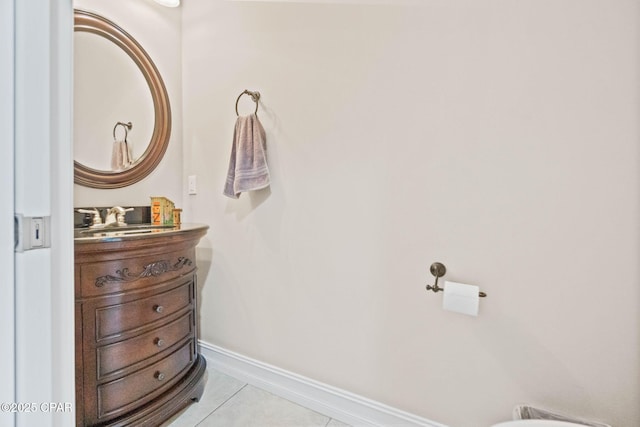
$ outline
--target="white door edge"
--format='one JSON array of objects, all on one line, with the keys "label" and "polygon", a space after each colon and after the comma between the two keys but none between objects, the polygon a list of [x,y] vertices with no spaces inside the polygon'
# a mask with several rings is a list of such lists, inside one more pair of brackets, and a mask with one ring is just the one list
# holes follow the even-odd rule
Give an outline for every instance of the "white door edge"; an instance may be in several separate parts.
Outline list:
[{"label": "white door edge", "polygon": [[[0,194],[0,205],[5,207],[0,210],[0,223],[7,232],[0,233],[0,271],[2,275],[0,306],[0,371],[0,403],[15,403],[15,331],[14,294],[15,290],[14,267],[13,224],[14,200],[14,165],[13,161],[14,145],[14,8],[14,0],[0,0],[0,40],[4,40],[0,45],[0,91],[3,95],[0,99],[0,149],[3,154],[0,158]],[[6,411],[0,411],[0,425],[12,427],[15,425],[15,417],[13,413]]]}]

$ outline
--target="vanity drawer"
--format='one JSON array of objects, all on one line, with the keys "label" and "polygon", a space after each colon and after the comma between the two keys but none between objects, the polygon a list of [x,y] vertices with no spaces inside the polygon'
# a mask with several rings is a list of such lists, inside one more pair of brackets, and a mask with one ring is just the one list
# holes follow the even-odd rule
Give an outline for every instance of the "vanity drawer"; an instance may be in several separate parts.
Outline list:
[{"label": "vanity drawer", "polygon": [[115,338],[133,330],[163,319],[186,308],[191,306],[194,296],[194,282],[192,277],[188,282],[174,289],[148,297],[135,300],[124,303],[98,308],[95,311],[95,330],[97,342],[111,338]]},{"label": "vanity drawer", "polygon": [[119,259],[94,263],[84,263],[79,266],[80,293],[83,298],[104,295],[143,288],[145,287],[192,273],[196,270],[195,261],[195,249],[191,248],[178,251],[157,255]]},{"label": "vanity drawer", "polygon": [[117,413],[125,413],[131,408],[141,406],[143,399],[148,400],[156,396],[172,384],[172,380],[190,368],[195,360],[195,340],[191,339],[181,347],[167,357],[148,367],[120,379],[97,386],[97,396],[98,420]]},{"label": "vanity drawer", "polygon": [[103,346],[96,349],[97,355],[97,372],[99,381],[108,375],[142,361],[158,354],[170,348],[189,336],[194,337],[194,325],[193,312],[190,311],[181,317],[164,326],[147,333],[113,344]]}]

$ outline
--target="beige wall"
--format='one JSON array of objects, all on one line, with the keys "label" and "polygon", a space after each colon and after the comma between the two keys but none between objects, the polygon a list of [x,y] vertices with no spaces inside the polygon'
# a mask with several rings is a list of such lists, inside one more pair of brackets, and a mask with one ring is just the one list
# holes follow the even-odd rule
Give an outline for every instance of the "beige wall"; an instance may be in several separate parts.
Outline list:
[{"label": "beige wall", "polygon": [[[120,190],[98,190],[75,186],[75,206],[148,204],[148,196],[164,194],[181,205],[185,175],[198,175],[198,196],[184,196],[185,220],[209,223],[211,230],[199,249],[203,340],[454,427],[478,427],[509,418],[514,404],[530,403],[627,427],[640,423],[638,247],[639,185],[638,2],[569,1],[425,0],[422,6],[295,4],[190,0],[179,9],[164,9],[150,1],[114,2],[75,0],[74,6],[101,13],[131,33],[150,53],[165,80],[172,104],[173,128],[169,149],[158,169],[139,184]],[[235,115],[232,105],[245,87],[263,92],[259,115],[267,131],[273,188],[233,200],[222,197]],[[433,260],[447,264],[447,279],[477,284],[489,294],[476,319],[441,311],[442,296],[424,292]],[[253,108],[246,96],[239,106],[243,112]]]},{"label": "beige wall", "polygon": [[[184,175],[198,175],[199,194],[185,197],[185,218],[212,225],[199,250],[203,340],[454,427],[477,427],[508,419],[515,404],[529,403],[625,427],[640,425],[639,318],[639,135],[638,2],[629,0],[424,0],[421,6],[365,5],[191,0],[183,2]],[[222,196],[235,118],[234,101],[244,88],[262,92],[259,116],[267,132],[272,189],[230,200]],[[436,260],[448,266],[447,279],[476,284],[488,294],[476,319],[441,310],[442,295],[425,292],[424,286],[432,280],[427,267]],[[245,97],[240,109],[251,111],[252,103]]]},{"label": "beige wall", "polygon": [[[129,1],[73,0],[74,7],[97,13],[116,23],[137,40],[144,48],[153,60],[163,79],[170,99],[172,118],[172,130],[169,144],[163,159],[154,172],[138,183],[122,189],[100,190],[74,185],[74,206],[141,206],[150,204],[149,196],[166,196],[176,203],[176,207],[182,205],[182,169],[183,165],[182,152],[182,116],[181,71],[181,10],[162,7],[151,0]],[[110,141],[112,136],[109,130],[107,137]],[[75,145],[83,141],[74,141]]]}]

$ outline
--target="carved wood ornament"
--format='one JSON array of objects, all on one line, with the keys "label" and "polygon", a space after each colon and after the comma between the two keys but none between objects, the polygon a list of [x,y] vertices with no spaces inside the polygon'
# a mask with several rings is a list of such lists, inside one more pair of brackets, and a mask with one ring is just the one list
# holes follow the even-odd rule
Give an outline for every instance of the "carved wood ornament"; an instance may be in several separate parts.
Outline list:
[{"label": "carved wood ornament", "polygon": [[130,273],[128,268],[124,268],[116,271],[115,275],[109,275],[101,276],[96,279],[95,286],[97,287],[101,287],[110,282],[132,282],[142,278],[159,276],[165,273],[178,270],[186,266],[192,265],[192,262],[189,258],[183,257],[178,258],[178,262],[172,265],[170,261],[164,260],[156,261],[146,265],[143,267],[143,271],[137,275]]}]

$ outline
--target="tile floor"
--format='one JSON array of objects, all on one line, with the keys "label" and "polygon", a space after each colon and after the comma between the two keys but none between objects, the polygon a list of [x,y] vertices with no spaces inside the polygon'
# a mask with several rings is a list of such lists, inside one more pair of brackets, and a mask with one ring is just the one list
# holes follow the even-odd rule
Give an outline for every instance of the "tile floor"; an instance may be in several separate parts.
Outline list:
[{"label": "tile floor", "polygon": [[316,427],[348,427],[347,425],[331,418],[296,404],[207,367],[205,390],[201,399],[198,403],[191,405],[168,421],[161,427]]}]

